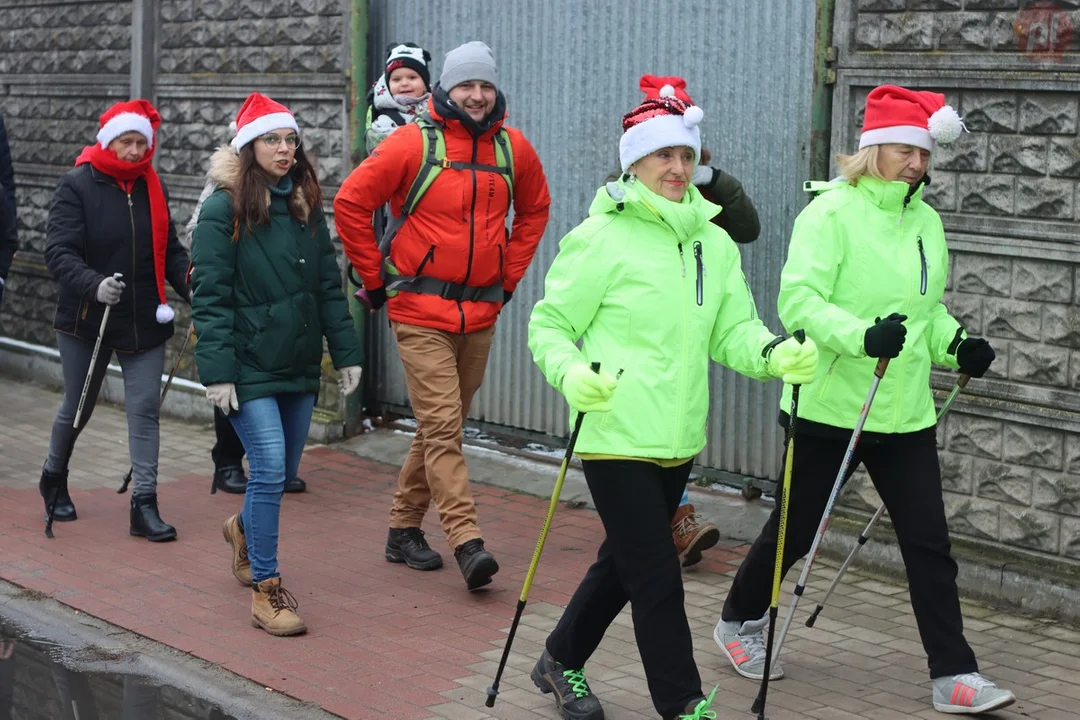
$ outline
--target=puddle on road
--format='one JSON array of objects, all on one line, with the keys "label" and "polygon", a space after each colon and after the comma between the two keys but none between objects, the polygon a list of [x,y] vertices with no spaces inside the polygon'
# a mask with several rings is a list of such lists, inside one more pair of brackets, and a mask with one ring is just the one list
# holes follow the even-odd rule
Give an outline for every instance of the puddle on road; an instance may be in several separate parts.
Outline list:
[{"label": "puddle on road", "polygon": [[69,668],[83,664],[125,660],[129,657],[98,647],[67,648],[17,632],[0,622],[0,720],[184,720],[237,720],[212,703],[187,694],[172,687],[156,685],[142,677],[120,673],[75,671]]}]

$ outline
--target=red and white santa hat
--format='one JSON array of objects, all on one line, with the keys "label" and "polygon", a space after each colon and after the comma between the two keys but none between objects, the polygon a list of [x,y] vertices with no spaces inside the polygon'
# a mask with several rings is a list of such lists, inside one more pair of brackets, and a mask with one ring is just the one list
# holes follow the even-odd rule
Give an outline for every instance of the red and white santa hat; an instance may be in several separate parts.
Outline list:
[{"label": "red and white santa hat", "polygon": [[936,142],[947,144],[955,141],[966,128],[957,112],[947,104],[943,94],[929,91],[917,91],[890,85],[883,85],[873,89],[867,97],[863,127],[860,139],[859,149],[875,145],[895,143],[911,145],[930,151],[934,151]]},{"label": "red and white santa hat", "polygon": [[160,117],[150,103],[144,100],[138,99],[132,101],[116,103],[100,116],[100,128],[96,138],[102,148],[106,149],[111,142],[125,133],[134,131],[140,133],[147,139],[148,147],[153,148],[155,124],[160,124]]},{"label": "red and white santa hat", "polygon": [[267,133],[284,128],[292,129],[299,134],[300,131],[294,116],[285,106],[258,92],[252,92],[241,107],[235,119],[230,125],[230,130],[236,134],[230,144],[238,152],[251,141]]},{"label": "red and white santa hat", "polygon": [[686,82],[680,77],[659,77],[651,75],[642,75],[639,86],[646,94],[646,99],[636,108],[625,115],[622,122],[624,133],[620,140],[620,160],[623,172],[628,172],[631,165],[638,160],[662,148],[669,147],[689,146],[695,151],[695,163],[700,156],[701,142],[698,126],[703,118],[703,111],[694,104],[685,90]]}]

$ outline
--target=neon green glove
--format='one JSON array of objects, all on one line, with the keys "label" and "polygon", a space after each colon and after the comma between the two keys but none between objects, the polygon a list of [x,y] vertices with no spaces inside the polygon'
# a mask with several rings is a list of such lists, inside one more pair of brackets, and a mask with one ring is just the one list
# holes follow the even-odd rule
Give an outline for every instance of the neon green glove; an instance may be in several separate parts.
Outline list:
[{"label": "neon green glove", "polygon": [[803,344],[793,337],[785,340],[772,349],[767,362],[767,369],[770,375],[781,379],[788,384],[808,384],[814,381],[817,368],[819,355],[816,345],[808,336]]},{"label": "neon green glove", "polygon": [[606,413],[612,409],[611,401],[618,381],[606,371],[595,372],[586,364],[579,364],[571,367],[565,374],[562,384],[562,392],[573,409],[583,413]]}]

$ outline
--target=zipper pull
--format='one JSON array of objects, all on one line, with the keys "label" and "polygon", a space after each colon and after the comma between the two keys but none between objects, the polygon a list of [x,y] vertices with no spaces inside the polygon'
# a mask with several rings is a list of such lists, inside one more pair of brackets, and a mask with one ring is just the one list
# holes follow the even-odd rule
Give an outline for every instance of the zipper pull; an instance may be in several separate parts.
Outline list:
[{"label": "zipper pull", "polygon": [[129,209],[133,208],[133,206],[132,197],[130,193],[127,193],[127,200],[129,207]]},{"label": "zipper pull", "polygon": [[707,269],[703,261],[703,251],[701,242],[695,242],[695,256],[697,260],[703,275],[707,277]]},{"label": "zipper pull", "polygon": [[685,277],[686,275],[686,268],[682,244],[681,241],[678,245],[678,249],[680,257],[680,261],[682,266],[682,276]]}]

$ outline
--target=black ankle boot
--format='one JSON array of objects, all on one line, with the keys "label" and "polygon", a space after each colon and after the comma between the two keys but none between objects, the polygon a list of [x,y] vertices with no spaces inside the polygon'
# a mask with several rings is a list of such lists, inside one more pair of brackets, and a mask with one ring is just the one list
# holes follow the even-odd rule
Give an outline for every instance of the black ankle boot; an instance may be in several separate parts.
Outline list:
[{"label": "black ankle boot", "polygon": [[68,491],[68,474],[67,469],[61,473],[51,473],[43,468],[39,484],[39,490],[45,505],[45,515],[47,520],[49,515],[50,507],[52,508],[52,517],[54,521],[61,522],[73,521],[77,519],[77,513]]},{"label": "black ankle boot", "polygon": [[215,468],[211,495],[218,490],[228,493],[237,494],[245,494],[248,480],[245,474],[242,465],[227,465]]},{"label": "black ankle boot", "polygon": [[471,591],[490,583],[493,575],[497,573],[499,569],[498,563],[490,552],[486,550],[482,539],[473,539],[459,545],[455,550],[455,556],[467,585],[467,589]]},{"label": "black ankle boot", "polygon": [[175,528],[167,524],[161,519],[157,505],[157,495],[140,496],[133,496],[131,500],[130,517],[130,535],[144,537],[153,542],[161,542],[175,539],[177,535]]},{"label": "black ankle boot", "polygon": [[302,493],[306,491],[306,482],[298,477],[287,480],[284,490],[287,493]]},{"label": "black ankle boot", "polygon": [[389,562],[398,563],[405,563],[408,567],[419,570],[434,570],[443,567],[442,558],[438,552],[430,548],[421,529],[417,528],[406,528],[402,529],[390,528],[385,548],[385,557]]}]

